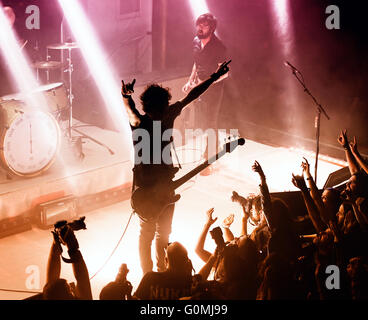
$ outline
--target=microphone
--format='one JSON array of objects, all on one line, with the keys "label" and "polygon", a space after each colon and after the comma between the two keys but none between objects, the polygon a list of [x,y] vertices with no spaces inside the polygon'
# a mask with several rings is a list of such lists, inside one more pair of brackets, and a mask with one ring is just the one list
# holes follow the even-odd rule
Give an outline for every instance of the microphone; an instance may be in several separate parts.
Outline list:
[{"label": "microphone", "polygon": [[284,63],[285,66],[289,67],[294,71],[292,72],[296,72],[300,73],[297,68],[293,66],[290,62],[286,61]]}]

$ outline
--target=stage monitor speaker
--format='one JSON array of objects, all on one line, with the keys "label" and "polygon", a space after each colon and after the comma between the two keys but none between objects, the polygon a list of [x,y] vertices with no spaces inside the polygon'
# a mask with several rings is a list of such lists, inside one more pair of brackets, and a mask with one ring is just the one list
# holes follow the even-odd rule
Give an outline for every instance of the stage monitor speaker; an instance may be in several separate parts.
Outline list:
[{"label": "stage monitor speaker", "polygon": [[46,229],[52,226],[57,222],[61,220],[66,220],[68,221],[76,219],[78,216],[76,208],[76,199],[73,195],[70,195],[54,200],[43,203],[40,204],[36,214],[37,224],[41,229]]},{"label": "stage monitor speaker", "polygon": [[334,187],[339,185],[347,181],[351,176],[351,174],[348,166],[345,167],[340,169],[336,171],[331,173],[328,177],[324,185],[323,189]]}]

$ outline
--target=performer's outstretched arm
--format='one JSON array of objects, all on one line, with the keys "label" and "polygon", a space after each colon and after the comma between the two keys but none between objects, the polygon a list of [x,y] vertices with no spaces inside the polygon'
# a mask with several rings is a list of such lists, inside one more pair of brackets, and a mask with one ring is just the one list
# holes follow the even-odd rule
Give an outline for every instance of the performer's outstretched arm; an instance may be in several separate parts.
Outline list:
[{"label": "performer's outstretched arm", "polygon": [[232,61],[230,59],[230,61],[222,63],[218,68],[215,73],[212,74],[209,78],[198,85],[191,90],[184,99],[181,100],[181,108],[183,108],[194,100],[196,99],[202,94],[209,88],[211,84],[218,80],[221,76],[225,75],[229,70],[228,64]]},{"label": "performer's outstretched arm", "polygon": [[121,91],[123,99],[124,106],[127,112],[129,119],[130,125],[133,127],[137,127],[140,123],[140,114],[138,110],[136,109],[134,101],[131,96],[131,95],[134,91],[134,85],[136,80],[135,79],[131,82],[133,83],[129,83],[125,84],[123,80],[122,83],[122,87]]}]

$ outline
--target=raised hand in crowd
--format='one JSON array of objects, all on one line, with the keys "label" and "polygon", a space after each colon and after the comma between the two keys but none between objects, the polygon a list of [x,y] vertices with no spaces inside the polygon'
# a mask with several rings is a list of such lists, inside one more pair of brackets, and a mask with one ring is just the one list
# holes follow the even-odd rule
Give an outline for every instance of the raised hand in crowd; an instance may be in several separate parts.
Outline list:
[{"label": "raised hand in crowd", "polygon": [[[55,229],[52,233],[53,237],[53,241],[48,261],[47,269],[46,284],[43,289],[43,298],[46,300],[60,300],[81,299],[92,300],[92,294],[88,270],[82,255],[79,249],[79,244],[72,227],[64,221],[55,224]],[[64,261],[72,264],[73,272],[77,283],[76,286],[70,284],[64,279],[60,278],[61,269],[62,245],[66,246],[70,259],[63,258]],[[81,228],[85,229],[84,218],[82,218],[77,221],[73,221],[74,225],[78,224]]]},{"label": "raised hand in crowd", "polygon": [[234,222],[234,215],[235,214],[231,213],[223,220],[222,226],[224,230],[225,240],[226,242],[230,242],[230,241],[234,240],[234,236],[230,229],[231,224]]},{"label": "raised hand in crowd", "polygon": [[266,178],[262,168],[260,164],[256,161],[255,161],[252,167],[253,171],[259,174],[262,183],[265,182]]},{"label": "raised hand in crowd", "polygon": [[301,168],[302,166],[303,174],[305,174],[305,175],[307,179],[312,177],[310,171],[310,165],[308,161],[305,157],[303,157],[304,161],[302,161]]},{"label": "raised hand in crowd", "polygon": [[240,204],[242,208],[243,213],[242,220],[242,228],[241,235],[247,235],[247,226],[248,218],[250,217],[251,213],[252,204],[250,200],[249,202],[249,199],[245,198],[244,197],[239,195],[236,191],[233,191],[232,193],[231,200]]},{"label": "raised hand in crowd", "polygon": [[213,218],[212,215],[214,211],[214,208],[211,208],[206,211],[207,218],[206,225],[210,226],[209,227],[217,221],[218,217]]},{"label": "raised hand in crowd", "polygon": [[231,225],[234,221],[234,214],[232,213],[230,214],[224,219],[222,224],[223,228],[230,228]]},{"label": "raised hand in crowd", "polygon": [[304,191],[308,191],[308,189],[304,179],[303,176],[297,175],[292,174],[292,181],[293,185],[299,189],[304,192]]},{"label": "raised hand in crowd", "polygon": [[345,152],[346,159],[348,163],[350,172],[352,175],[358,172],[359,170],[358,164],[350,148],[349,141],[346,128],[345,130],[341,130],[339,135],[338,136],[337,140],[340,145],[344,148]]},{"label": "raised hand in crowd", "polygon": [[337,139],[339,143],[342,147],[346,149],[349,148],[349,143],[347,135],[347,130],[345,129],[343,130],[341,130],[338,136],[338,139]]},{"label": "raised hand in crowd", "polygon": [[212,215],[214,211],[214,208],[209,208],[206,212],[207,219],[204,225],[196,246],[195,249],[196,254],[206,263],[211,256],[211,253],[208,251],[204,249],[204,246],[207,235],[210,227],[217,221],[217,217],[213,218]]},{"label": "raised hand in crowd", "polygon": [[[299,189],[302,193],[305,204],[310,218],[315,228],[317,233],[318,233],[326,229],[326,225],[323,222],[320,216],[320,213],[311,196],[309,193],[308,188],[305,182],[304,177],[300,175],[296,175],[292,174],[292,181],[293,185]],[[307,166],[305,163],[303,165]]]},{"label": "raised hand in crowd", "polygon": [[349,143],[350,149],[355,159],[361,168],[368,174],[368,165],[367,161],[363,158],[358,150],[358,146],[357,139],[354,135],[353,139],[354,140]]}]

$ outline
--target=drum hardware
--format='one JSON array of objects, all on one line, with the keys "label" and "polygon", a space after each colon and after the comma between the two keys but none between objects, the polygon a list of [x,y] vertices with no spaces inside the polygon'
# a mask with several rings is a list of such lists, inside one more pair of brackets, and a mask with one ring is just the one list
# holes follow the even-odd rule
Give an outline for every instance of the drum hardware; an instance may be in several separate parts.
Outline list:
[{"label": "drum hardware", "polygon": [[74,49],[79,48],[79,47],[76,42],[67,42],[63,43],[58,43],[52,44],[47,46],[47,48],[52,49],[62,50],[67,49]]},{"label": "drum hardware", "polygon": [[59,61],[52,61],[48,60],[46,61],[40,61],[36,62],[32,65],[34,68],[41,69],[58,69],[62,67],[62,63]]},{"label": "drum hardware", "polygon": [[[82,149],[82,143],[78,143],[84,138],[88,139],[97,144],[104,147],[108,150],[111,155],[115,153],[107,146],[101,142],[90,136],[76,129],[81,126],[73,126],[73,101],[74,97],[73,92],[72,75],[74,68],[72,61],[72,57],[71,53],[72,49],[80,48],[76,42],[66,42],[64,43],[58,43],[47,46],[47,56],[49,56],[48,51],[49,49],[60,50],[67,50],[68,54],[66,59],[67,61],[67,66],[65,70],[63,70],[64,73],[68,73],[68,100],[69,104],[68,127],[68,134],[70,141],[76,141]],[[78,132],[79,136],[73,137],[72,131]],[[82,160],[85,157],[80,157]]]},{"label": "drum hardware", "polygon": [[31,66],[35,68],[36,68],[36,78],[38,82],[39,80],[39,70],[45,70],[46,74],[46,80],[48,84],[50,81],[50,70],[54,70],[62,68],[62,63],[58,61],[53,61],[47,60],[45,61],[40,61],[36,62]]}]

